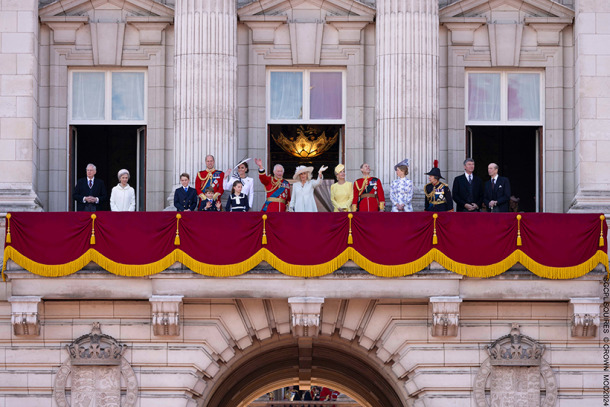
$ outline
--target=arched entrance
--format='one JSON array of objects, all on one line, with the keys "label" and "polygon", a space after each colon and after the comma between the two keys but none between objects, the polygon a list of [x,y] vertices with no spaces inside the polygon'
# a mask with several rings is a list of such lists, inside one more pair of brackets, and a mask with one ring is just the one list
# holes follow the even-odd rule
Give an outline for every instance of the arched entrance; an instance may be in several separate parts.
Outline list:
[{"label": "arched entrance", "polygon": [[407,396],[390,369],[379,362],[374,355],[369,355],[364,351],[337,337],[297,338],[287,337],[279,339],[275,338],[250,347],[243,355],[224,367],[217,380],[204,397],[204,405],[208,407],[244,407],[263,394],[278,388],[300,384],[305,386],[312,385],[325,386],[336,389],[367,407],[395,407],[406,406]]}]

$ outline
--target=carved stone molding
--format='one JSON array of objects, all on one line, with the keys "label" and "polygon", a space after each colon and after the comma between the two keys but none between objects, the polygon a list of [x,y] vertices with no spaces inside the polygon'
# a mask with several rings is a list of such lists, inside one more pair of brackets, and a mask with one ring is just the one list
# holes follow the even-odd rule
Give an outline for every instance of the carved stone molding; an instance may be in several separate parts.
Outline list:
[{"label": "carved stone molding", "polygon": [[292,58],[293,65],[306,64],[311,64],[318,65],[320,62],[320,55],[322,46],[322,42],[324,22],[321,20],[317,20],[309,22],[293,21],[289,20],[288,24],[290,35]]},{"label": "carved stone molding", "polygon": [[571,333],[572,337],[595,337],[600,323],[600,305],[603,301],[599,298],[570,298],[570,305],[571,327]]},{"label": "carved stone molding", "polygon": [[525,24],[529,26],[535,30],[537,34],[537,41],[539,46],[560,46],[561,32],[566,26],[572,23],[573,18],[558,18],[536,17],[527,17],[525,20]]},{"label": "carved stone molding", "polygon": [[485,17],[454,18],[443,18],[439,21],[451,32],[451,45],[458,46],[458,45],[465,46],[470,46],[474,44],[474,37],[475,31],[487,22]]},{"label": "carved stone molding", "polygon": [[252,32],[252,44],[274,44],[275,32],[278,27],[286,23],[287,19],[287,16],[245,16],[240,18],[241,23],[242,22],[250,28]]},{"label": "carved stone molding", "polygon": [[457,336],[459,324],[460,305],[462,301],[460,297],[454,296],[447,296],[445,297],[431,297],[430,302],[432,306],[433,321],[431,334],[434,336]]},{"label": "carved stone molding", "polygon": [[[121,345],[112,337],[101,333],[100,325],[98,321],[92,325],[91,333],[80,337],[66,347],[70,358],[61,366],[56,375],[53,392],[55,401],[59,407],[77,407],[94,405],[99,406],[110,406],[135,407],[137,403],[138,388],[136,376],[131,366],[122,355],[125,349],[125,345]],[[72,376],[71,385],[71,399],[69,403],[66,393],[66,387],[69,376]],[[121,404],[121,388],[122,382],[126,388],[125,400]]]},{"label": "carved stone molding", "polygon": [[41,302],[41,297],[37,296],[11,296],[8,300],[11,304],[11,321],[14,334],[19,336],[24,335],[40,335],[40,320],[39,318]]},{"label": "carved stone molding", "polygon": [[168,17],[142,17],[128,16],[126,19],[127,23],[137,29],[139,33],[140,45],[161,45],[163,37],[162,33],[166,28],[169,25],[173,22],[173,19]]},{"label": "carved stone molding", "polygon": [[[557,385],[556,378],[549,364],[542,358],[545,346],[531,338],[520,333],[519,324],[513,324],[510,334],[501,337],[487,347],[490,357],[483,362],[475,378],[474,389],[475,402],[477,407],[492,407],[510,405],[525,407],[554,407],[557,403]],[[541,402],[541,394],[545,395]]]},{"label": "carved stone molding", "polygon": [[291,322],[293,335],[297,337],[317,337],[320,326],[320,317],[322,305],[324,302],[324,298],[318,297],[292,297],[288,299],[291,312]]},{"label": "carved stone molding", "polygon": [[155,335],[176,336],[180,335],[180,306],[182,303],[183,296],[179,295],[153,295],[149,300],[152,307],[152,319],[153,331]]},{"label": "carved stone molding", "polygon": [[522,40],[523,29],[524,25],[517,23],[490,23],[488,26],[489,41],[491,54],[491,64],[493,67],[506,66],[519,66]]},{"label": "carved stone molding", "polygon": [[41,22],[47,25],[53,31],[53,43],[59,45],[59,44],[72,45],[76,44],[76,32],[85,24],[89,22],[89,16],[44,16],[40,18]]},{"label": "carved stone molding", "polygon": [[339,37],[339,44],[343,45],[346,44],[361,44],[361,32],[369,23],[373,22],[373,16],[364,16],[359,18],[347,16],[327,16],[326,21],[338,31]]}]

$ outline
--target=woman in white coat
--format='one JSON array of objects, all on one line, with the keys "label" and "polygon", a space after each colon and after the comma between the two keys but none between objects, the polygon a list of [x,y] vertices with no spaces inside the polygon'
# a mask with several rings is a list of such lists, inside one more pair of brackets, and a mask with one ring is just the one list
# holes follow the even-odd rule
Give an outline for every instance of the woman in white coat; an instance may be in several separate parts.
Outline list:
[{"label": "woman in white coat", "polygon": [[229,169],[225,171],[225,175],[224,180],[223,187],[225,191],[230,191],[235,181],[240,181],[242,184],[242,193],[248,196],[249,207],[252,208],[253,206],[254,193],[253,180],[251,177],[247,177],[247,173],[249,172],[249,169],[247,161],[251,159],[247,159],[242,161],[233,170]]},{"label": "woman in white coat", "polygon": [[118,173],[119,184],[112,189],[110,200],[111,211],[135,211],[136,202],[135,201],[135,191],[128,183],[130,176],[129,170],[121,169]]},{"label": "woman in white coat", "polygon": [[319,171],[318,177],[315,181],[310,179],[312,178],[313,167],[298,166],[293,178],[295,182],[292,186],[292,192],[289,210],[293,212],[317,212],[317,208],[314,197],[314,188],[318,187],[323,179],[322,173],[329,167],[322,166]]}]

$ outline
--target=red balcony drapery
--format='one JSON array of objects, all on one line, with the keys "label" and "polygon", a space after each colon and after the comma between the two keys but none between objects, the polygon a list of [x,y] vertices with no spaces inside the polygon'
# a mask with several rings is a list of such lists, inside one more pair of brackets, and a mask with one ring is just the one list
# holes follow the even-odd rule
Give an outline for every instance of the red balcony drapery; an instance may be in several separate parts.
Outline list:
[{"label": "red balcony drapery", "polygon": [[[264,221],[261,213],[140,212],[130,213],[96,212],[94,220],[91,213],[15,213],[7,215],[7,225],[3,272],[9,259],[31,272],[45,277],[60,277],[76,272],[92,261],[111,273],[124,276],[142,276],[159,273],[178,261],[199,274],[219,277],[243,274],[265,260],[283,274],[301,277],[321,276],[337,270],[348,260],[352,260],[369,273],[385,277],[405,276],[420,271],[434,261],[451,271],[471,277],[490,277],[500,274],[519,262],[535,274],[544,278],[563,279],[574,278],[584,275],[601,263],[608,269],[606,222],[601,214],[547,214],[523,213],[517,220],[517,214],[459,213],[439,213],[436,219],[432,213],[355,213],[351,219],[344,213],[269,213]],[[263,229],[267,241],[263,245]],[[353,243],[348,243],[350,231]]]}]

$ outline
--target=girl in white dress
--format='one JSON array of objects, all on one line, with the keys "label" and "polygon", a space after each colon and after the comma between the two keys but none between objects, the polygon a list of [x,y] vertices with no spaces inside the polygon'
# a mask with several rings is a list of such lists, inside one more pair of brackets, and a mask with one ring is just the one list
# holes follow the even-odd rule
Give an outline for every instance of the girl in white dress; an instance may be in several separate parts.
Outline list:
[{"label": "girl in white dress", "polygon": [[323,179],[322,173],[329,167],[323,166],[319,169],[318,177],[315,181],[310,179],[312,178],[313,167],[298,166],[294,175],[294,179],[295,183],[292,186],[292,192],[289,210],[293,212],[317,212],[317,208],[314,197],[314,188],[318,187]]}]

